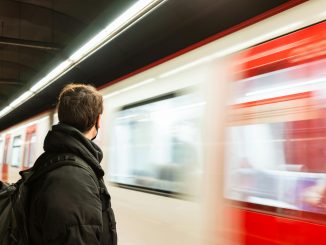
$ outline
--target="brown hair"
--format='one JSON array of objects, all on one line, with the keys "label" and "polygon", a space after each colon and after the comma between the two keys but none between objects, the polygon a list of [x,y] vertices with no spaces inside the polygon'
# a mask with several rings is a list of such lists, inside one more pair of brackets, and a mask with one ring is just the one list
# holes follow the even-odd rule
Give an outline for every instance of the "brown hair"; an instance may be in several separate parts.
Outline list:
[{"label": "brown hair", "polygon": [[59,96],[57,106],[59,122],[67,124],[72,126],[76,128],[83,133],[89,131],[96,123],[97,118],[103,111],[103,100],[102,96],[96,89],[96,88],[90,85],[80,84],[69,84],[64,87]]}]

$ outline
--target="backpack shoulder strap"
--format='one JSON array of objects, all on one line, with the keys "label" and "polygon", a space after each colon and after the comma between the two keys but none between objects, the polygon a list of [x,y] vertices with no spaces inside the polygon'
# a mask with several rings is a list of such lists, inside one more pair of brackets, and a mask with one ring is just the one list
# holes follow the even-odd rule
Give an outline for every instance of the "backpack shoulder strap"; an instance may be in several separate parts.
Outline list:
[{"label": "backpack shoulder strap", "polygon": [[73,154],[69,153],[61,153],[63,154],[54,155],[56,156],[52,157],[43,164],[39,169],[35,170],[34,170],[33,174],[29,177],[25,184],[30,183],[31,183],[48,173],[58,168],[65,166],[73,166],[81,168],[87,171],[90,175],[96,184],[99,190],[100,186],[99,181],[93,170],[84,160],[77,156]]}]

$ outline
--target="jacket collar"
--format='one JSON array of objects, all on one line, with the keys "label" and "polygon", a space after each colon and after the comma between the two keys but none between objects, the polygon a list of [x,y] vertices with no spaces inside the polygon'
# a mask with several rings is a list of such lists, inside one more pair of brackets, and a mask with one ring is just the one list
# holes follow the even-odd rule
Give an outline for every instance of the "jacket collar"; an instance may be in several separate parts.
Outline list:
[{"label": "jacket collar", "polygon": [[90,165],[98,177],[103,178],[104,172],[100,164],[103,157],[103,153],[101,149],[92,141],[86,138],[80,131],[73,127],[66,124],[60,123],[51,127],[53,129],[49,131],[44,141],[44,146],[43,146],[45,153],[51,154],[56,153],[71,153],[76,155],[82,158],[87,163]]}]

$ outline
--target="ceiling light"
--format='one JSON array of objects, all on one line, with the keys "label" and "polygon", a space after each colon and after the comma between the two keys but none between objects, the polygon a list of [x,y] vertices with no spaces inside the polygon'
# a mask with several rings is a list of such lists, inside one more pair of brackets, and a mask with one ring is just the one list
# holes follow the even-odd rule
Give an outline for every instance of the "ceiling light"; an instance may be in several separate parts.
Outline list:
[{"label": "ceiling light", "polygon": [[18,98],[10,103],[11,104],[0,111],[0,118],[7,114],[18,106],[49,85],[55,81],[68,71],[90,55],[124,31],[133,24],[135,23],[153,10],[161,4],[167,0],[139,0],[123,13],[119,17],[109,24],[101,31],[93,37],[87,42],[83,45],[67,59],[58,65],[52,70],[44,77],[34,84],[28,91],[23,94]]},{"label": "ceiling light", "polygon": [[10,111],[12,110],[12,107],[10,106],[8,106],[6,107],[0,111],[0,117],[4,116],[5,115]]},{"label": "ceiling light", "polygon": [[149,10],[154,6],[163,1],[143,0],[138,1],[133,5],[126,11],[116,19],[112,22],[96,35],[89,40],[88,42],[83,45],[68,58],[75,62],[79,62],[91,54],[104,45],[109,41],[130,25],[134,23],[137,19],[141,17]]},{"label": "ceiling light", "polygon": [[72,68],[73,63],[69,60],[65,60],[53,69],[53,70],[40,80],[32,87],[31,87],[30,91],[35,92],[39,91],[39,90],[44,88],[52,82],[61,76],[69,70],[69,68]]},{"label": "ceiling light", "polygon": [[27,91],[24,93],[16,99],[11,103],[10,104],[9,106],[13,108],[17,106],[18,105],[22,104],[24,102],[28,99],[32,97],[33,95],[34,94],[30,91]]}]

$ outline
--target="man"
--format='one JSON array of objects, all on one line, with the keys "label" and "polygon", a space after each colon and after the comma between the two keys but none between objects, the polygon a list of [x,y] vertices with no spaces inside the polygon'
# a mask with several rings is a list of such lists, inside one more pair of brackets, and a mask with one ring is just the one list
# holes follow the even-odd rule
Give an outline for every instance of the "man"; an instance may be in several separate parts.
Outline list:
[{"label": "man", "polygon": [[[59,124],[53,126],[44,140],[44,153],[39,157],[34,166],[36,172],[43,168],[50,160],[56,157],[60,160],[51,164],[62,163],[61,154],[70,154],[85,162],[94,173],[91,174],[83,168],[67,164],[53,169],[40,178],[36,182],[31,184],[30,190],[29,225],[29,235],[32,245],[116,245],[117,241],[114,215],[111,207],[110,198],[103,181],[104,172],[100,165],[103,156],[101,150],[92,140],[96,137],[100,124],[101,115],[103,111],[103,97],[93,86],[80,84],[68,84],[60,93],[57,109],[58,109]],[[92,178],[95,172],[97,179]]]}]

